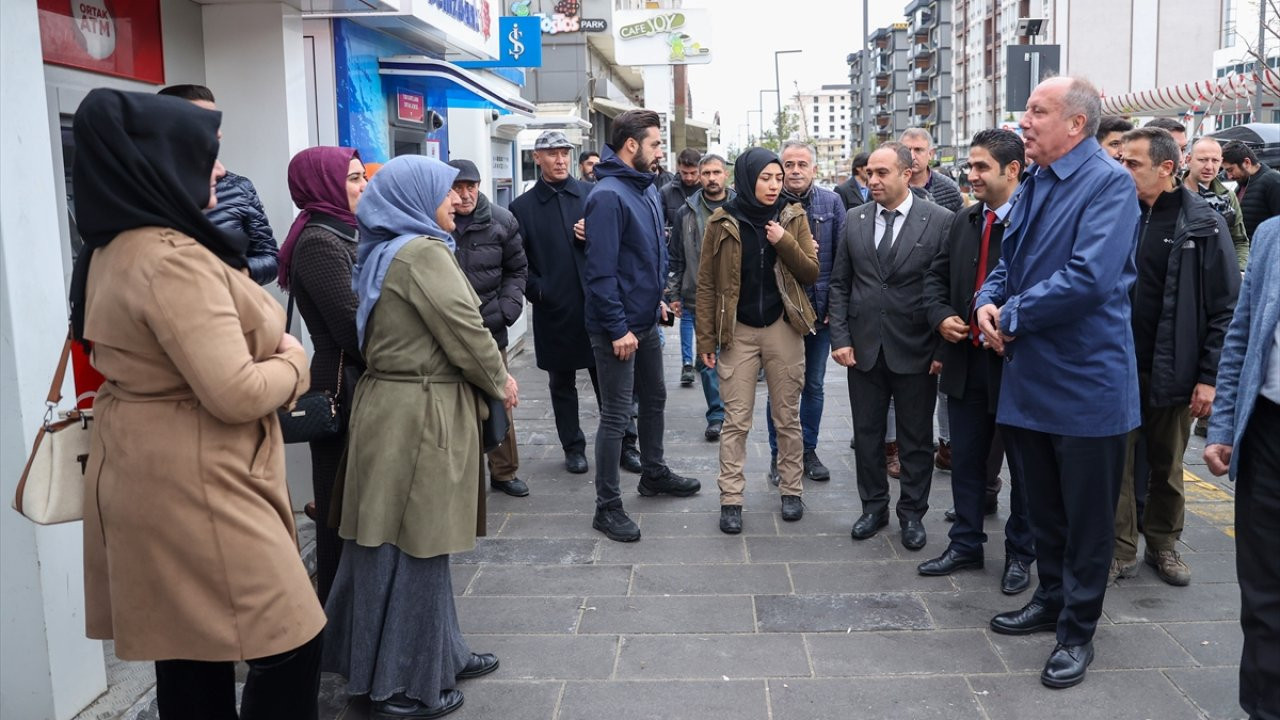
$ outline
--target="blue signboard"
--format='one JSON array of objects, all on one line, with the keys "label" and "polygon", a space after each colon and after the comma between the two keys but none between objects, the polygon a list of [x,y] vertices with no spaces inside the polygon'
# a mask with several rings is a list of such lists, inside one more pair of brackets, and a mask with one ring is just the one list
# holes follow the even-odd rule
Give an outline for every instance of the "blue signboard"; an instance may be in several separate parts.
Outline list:
[{"label": "blue signboard", "polygon": [[500,45],[498,59],[490,61],[459,61],[454,64],[466,68],[527,67],[540,67],[542,63],[542,37],[541,20],[538,16],[519,17],[502,15],[499,19],[499,35]]}]

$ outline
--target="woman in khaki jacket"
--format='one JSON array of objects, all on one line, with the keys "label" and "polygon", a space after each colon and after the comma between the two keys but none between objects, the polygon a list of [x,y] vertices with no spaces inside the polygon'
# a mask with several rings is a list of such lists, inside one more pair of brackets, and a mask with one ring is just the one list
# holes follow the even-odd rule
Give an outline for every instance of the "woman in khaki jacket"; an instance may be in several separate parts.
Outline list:
[{"label": "woman in khaki jacket", "polygon": [[86,474],[84,532],[87,633],[92,638],[114,638],[116,655],[127,660],[156,660],[158,707],[164,720],[236,717],[234,661],[247,660],[250,668],[239,718],[315,720],[317,714],[320,638],[325,619],[300,558],[284,475],[284,454],[276,409],[291,404],[309,384],[305,353],[298,341],[285,333],[282,307],[246,273],[246,237],[225,235],[202,212],[212,206],[220,114],[173,97],[95,89],[83,100],[73,122],[77,149],[73,170],[79,228],[86,244],[73,273],[71,299],[73,336],[93,343],[92,363],[107,378],[95,400],[96,421]]},{"label": "woman in khaki jacket", "polygon": [[445,715],[463,704],[455,681],[487,674],[499,666],[494,654],[472,654],[458,627],[449,570],[449,554],[471,550],[483,527],[480,407],[476,390],[515,406],[517,389],[479,312],[479,300],[453,255],[453,180],[459,170],[431,158],[404,155],[387,162],[367,186],[356,213],[360,227],[354,285],[359,299],[355,323],[368,368],[356,388],[341,495],[340,535],[345,542],[326,610],[330,620],[323,667],[348,678],[347,692],[369,695],[377,717],[428,718]]},{"label": "woman in khaki jacket", "polygon": [[802,286],[818,278],[817,250],[803,208],[798,204],[785,205],[781,197],[783,169],[777,155],[763,148],[752,148],[738,157],[735,166],[736,199],[716,211],[708,221],[698,272],[696,331],[698,352],[707,366],[717,371],[726,414],[720,444],[721,531],[730,534],[741,533],[746,439],[751,426],[758,371],[763,363],[777,435],[782,517],[788,522],[803,517],[802,492],[803,444],[798,412],[805,372],[803,334],[814,332],[815,313]]}]

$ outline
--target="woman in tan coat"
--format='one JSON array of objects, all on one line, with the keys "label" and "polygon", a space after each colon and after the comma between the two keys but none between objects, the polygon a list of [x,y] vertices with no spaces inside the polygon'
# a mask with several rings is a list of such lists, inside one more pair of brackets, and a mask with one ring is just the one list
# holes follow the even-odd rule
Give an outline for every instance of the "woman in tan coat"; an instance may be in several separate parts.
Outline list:
[{"label": "woman in tan coat", "polygon": [[797,521],[802,517],[803,444],[799,416],[799,402],[805,375],[803,334],[814,332],[815,313],[802,286],[818,278],[817,249],[801,204],[786,204],[781,195],[783,168],[777,155],[763,148],[752,148],[739,156],[735,165],[736,198],[710,216],[699,262],[695,326],[698,350],[706,366],[717,371],[726,414],[720,442],[721,531],[730,534],[741,533],[746,441],[751,425],[759,369],[763,367],[777,433],[782,520]]},{"label": "woman in tan coat", "polygon": [[479,314],[479,300],[454,257],[452,241],[455,168],[422,156],[401,156],[386,163],[366,188],[356,213],[359,225],[355,286],[359,302],[355,322],[368,369],[357,385],[349,435],[339,534],[346,541],[326,607],[329,619],[323,668],[347,676],[349,693],[369,695],[378,718],[433,718],[449,713],[463,703],[455,680],[485,675],[498,667],[496,656],[472,654],[459,631],[449,570],[449,554],[473,549],[477,532],[482,532],[484,487],[477,391],[515,406],[517,388]]},{"label": "woman in tan coat", "polygon": [[93,344],[93,364],[107,378],[95,401],[96,422],[86,475],[84,540],[87,631],[92,638],[114,638],[116,655],[127,660],[156,660],[158,706],[162,719],[236,718],[234,661],[247,660],[250,667],[239,718],[316,718],[321,633],[325,620],[298,553],[284,473],[284,456],[276,409],[290,405],[308,385],[307,359],[298,341],[283,332],[283,310],[245,271],[247,238],[223,234],[206,219],[202,209],[212,206],[220,114],[171,97],[95,89],[82,103],[73,124],[78,151],[73,168],[79,227],[87,246],[75,265],[71,295],[73,334]]}]

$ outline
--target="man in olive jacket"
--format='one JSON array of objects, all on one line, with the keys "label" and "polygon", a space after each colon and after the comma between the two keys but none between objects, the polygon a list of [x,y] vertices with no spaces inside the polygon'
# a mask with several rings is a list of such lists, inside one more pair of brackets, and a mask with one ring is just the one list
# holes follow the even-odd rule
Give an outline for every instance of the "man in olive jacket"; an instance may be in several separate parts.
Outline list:
[{"label": "man in olive jacket", "polygon": [[[508,327],[518,319],[524,309],[524,290],[529,269],[515,217],[506,209],[493,205],[479,189],[480,175],[475,163],[465,159],[455,159],[448,163],[459,170],[452,187],[460,199],[455,205],[455,227],[451,234],[456,244],[455,257],[480,299],[480,311],[485,326],[492,334],[502,354],[504,366],[507,362]],[[508,432],[501,445],[487,454],[491,487],[517,497],[529,495],[527,484],[517,476],[519,461],[513,416],[508,408]]]}]

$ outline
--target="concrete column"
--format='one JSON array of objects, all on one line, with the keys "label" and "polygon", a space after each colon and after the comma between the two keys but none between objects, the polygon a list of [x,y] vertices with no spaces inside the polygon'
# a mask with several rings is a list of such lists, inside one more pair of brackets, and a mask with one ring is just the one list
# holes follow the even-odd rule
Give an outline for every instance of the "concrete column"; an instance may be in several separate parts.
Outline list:
[{"label": "concrete column", "polygon": [[0,6],[0,66],[5,67],[5,80],[0,85],[0,153],[7,165],[22,171],[0,175],[0,280],[0,452],[0,562],[0,637],[0,717],[36,720],[64,720],[74,716],[107,688],[102,643],[85,639],[81,523],[44,528],[35,526],[8,508],[44,409],[44,399],[67,328],[67,310],[56,196],[63,190],[55,178],[36,4],[4,1]]},{"label": "concrete column", "polygon": [[[277,2],[205,5],[202,9],[206,84],[212,91],[223,114],[220,160],[230,171],[247,177],[254,183],[279,243],[283,243],[296,212],[288,190],[287,169],[292,156],[309,145],[308,104],[302,17],[299,10]],[[297,510],[313,497],[308,445],[287,445],[287,475],[293,507]],[[310,348],[309,334],[296,317],[292,332]],[[267,286],[284,304],[284,295],[272,284]]]}]

